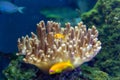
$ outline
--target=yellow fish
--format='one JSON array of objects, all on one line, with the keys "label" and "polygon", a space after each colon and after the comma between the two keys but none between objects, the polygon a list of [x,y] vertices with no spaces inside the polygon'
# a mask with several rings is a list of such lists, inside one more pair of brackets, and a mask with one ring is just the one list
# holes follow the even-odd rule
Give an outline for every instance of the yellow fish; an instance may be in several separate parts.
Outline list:
[{"label": "yellow fish", "polygon": [[49,70],[49,74],[61,73],[62,71],[68,68],[74,69],[74,66],[70,63],[72,62],[69,61],[65,62],[60,62],[53,65]]},{"label": "yellow fish", "polygon": [[66,37],[64,35],[60,33],[56,33],[54,36],[54,38],[59,39],[64,39]]}]

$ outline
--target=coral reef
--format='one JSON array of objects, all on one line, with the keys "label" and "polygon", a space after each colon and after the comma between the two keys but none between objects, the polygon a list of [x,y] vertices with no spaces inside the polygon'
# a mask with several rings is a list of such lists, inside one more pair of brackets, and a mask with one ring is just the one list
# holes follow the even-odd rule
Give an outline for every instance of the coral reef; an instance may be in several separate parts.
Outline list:
[{"label": "coral reef", "polygon": [[80,67],[78,67],[71,71],[65,71],[60,74],[49,75],[44,73],[39,69],[36,67],[32,65],[23,63],[23,56],[20,57],[20,55],[18,58],[11,61],[9,65],[3,72],[5,75],[6,77],[7,78],[2,80],[15,80],[13,79],[22,80],[119,80],[119,78],[114,78],[116,79],[110,78],[108,74],[102,71],[97,68],[88,66],[89,65],[84,64]]},{"label": "coral reef", "polygon": [[[86,13],[82,14],[82,16],[81,17],[85,24],[91,26],[94,24],[97,28],[99,32],[100,40],[102,43],[102,48],[99,54],[89,62],[88,62],[84,64],[79,67],[78,67],[71,71],[67,72],[63,72],[60,74],[50,75],[52,76],[43,73],[39,70],[36,72],[34,71],[31,73],[35,73],[36,75],[35,77],[29,77],[29,80],[32,78],[32,80],[71,80],[69,79],[74,80],[120,80],[120,67],[119,69],[120,63],[120,33],[119,35],[120,29],[120,12],[119,14],[120,10],[119,4],[120,6],[120,0],[98,0],[97,3],[94,8],[90,11]],[[19,67],[15,66],[16,70],[14,73],[15,74],[17,79],[20,80],[17,77],[21,76],[22,78],[22,75],[17,73],[19,69],[22,72],[28,72],[28,69],[24,69],[24,70]],[[8,77],[6,78],[12,77],[12,80],[13,80],[15,76],[11,76],[12,72],[11,74],[8,70],[7,75]],[[9,67],[6,69],[10,70],[14,67]],[[32,67],[31,69],[36,69],[36,67]],[[24,63],[24,67],[25,67],[29,64],[25,65]],[[16,62],[18,61],[16,60],[15,60]],[[12,65],[13,66],[16,64]],[[19,66],[18,63],[17,65]]]},{"label": "coral reef", "polygon": [[4,70],[3,71],[4,75],[5,74],[6,79],[4,80],[34,80],[31,78],[34,78],[36,76],[35,71],[37,71],[37,70],[34,66],[26,64],[25,64],[22,62],[23,56],[22,56],[18,57],[18,58],[11,61],[8,67]]},{"label": "coral reef", "polygon": [[[101,48],[101,43],[98,39],[98,32],[94,25],[92,28],[87,30],[86,27],[82,22],[78,23],[78,26],[72,27],[71,27],[70,23],[66,23],[66,27],[65,28],[61,28],[59,23],[56,23],[52,21],[48,21],[46,26],[44,22],[45,21],[39,21],[41,22],[37,24],[37,35],[35,35],[32,31],[32,37],[28,37],[28,35],[25,36],[27,37],[22,37],[22,39],[19,38],[18,41],[18,45],[19,53],[16,54],[19,55],[25,55],[25,57],[23,60],[27,63],[29,63],[35,65],[39,68],[45,72],[49,72],[48,71],[53,64],[60,62],[68,61],[68,60],[75,66],[73,67],[77,67],[79,66],[85,62],[89,61],[98,53]],[[64,39],[62,38],[56,38],[53,36],[57,34],[61,34],[64,35]]]},{"label": "coral reef", "polygon": [[[120,6],[120,0],[98,0],[98,1],[94,8],[89,12],[82,14],[82,16],[81,16],[83,21],[84,21],[86,25],[93,25],[93,24],[98,27],[97,28],[100,33],[99,36],[100,34],[100,41],[104,42],[102,43],[102,47],[103,46],[101,51],[100,54],[96,55],[98,56],[96,57],[92,60],[93,61],[91,62],[95,64],[91,64],[93,65],[89,64],[92,66],[97,67],[102,71],[103,71],[109,74],[112,78],[111,80],[119,80],[120,78],[119,73],[120,75],[120,67],[119,69],[120,63],[120,33],[119,35],[120,29],[120,15],[119,17],[120,13],[119,14],[120,10],[119,4]],[[90,21],[91,19],[91,23]]]},{"label": "coral reef", "polygon": [[80,80],[82,79],[83,80],[111,80],[111,79],[108,73],[105,72],[100,70],[99,68],[95,67],[91,67],[88,65],[85,64],[81,66],[81,76]]},{"label": "coral reef", "polygon": [[81,77],[80,74],[81,76],[80,71],[81,71],[80,67],[77,68],[71,71],[65,71],[60,74],[49,75],[44,73],[39,69],[36,67],[32,65],[23,63],[23,56],[19,56],[18,58],[11,61],[9,65],[3,72],[5,75],[6,79],[2,79],[5,80],[16,80],[14,79],[19,80],[71,80],[69,79],[73,80],[77,80]]}]

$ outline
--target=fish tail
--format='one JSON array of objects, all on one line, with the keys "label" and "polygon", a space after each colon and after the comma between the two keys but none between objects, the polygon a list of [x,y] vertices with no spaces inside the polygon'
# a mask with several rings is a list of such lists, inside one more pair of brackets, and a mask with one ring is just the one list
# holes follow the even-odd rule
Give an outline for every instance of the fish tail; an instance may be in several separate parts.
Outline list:
[{"label": "fish tail", "polygon": [[18,10],[19,13],[23,14],[24,12],[22,11],[26,8],[24,7],[19,7]]}]

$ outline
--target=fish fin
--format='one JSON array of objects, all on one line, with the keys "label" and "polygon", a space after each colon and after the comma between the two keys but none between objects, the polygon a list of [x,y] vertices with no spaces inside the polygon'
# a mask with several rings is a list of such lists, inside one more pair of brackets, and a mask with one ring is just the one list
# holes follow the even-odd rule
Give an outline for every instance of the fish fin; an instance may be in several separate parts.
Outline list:
[{"label": "fish fin", "polygon": [[71,63],[71,68],[74,69],[75,68]]},{"label": "fish fin", "polygon": [[19,7],[18,10],[19,13],[23,14],[24,13],[23,10],[24,9],[26,8],[24,7]]},{"label": "fish fin", "polygon": [[72,69],[74,69],[74,67],[70,60],[67,61],[67,62]]},{"label": "fish fin", "polygon": [[66,62],[71,64],[71,61],[69,60]]},{"label": "fish fin", "polygon": [[61,70],[59,69],[55,71],[58,73],[61,73]]}]

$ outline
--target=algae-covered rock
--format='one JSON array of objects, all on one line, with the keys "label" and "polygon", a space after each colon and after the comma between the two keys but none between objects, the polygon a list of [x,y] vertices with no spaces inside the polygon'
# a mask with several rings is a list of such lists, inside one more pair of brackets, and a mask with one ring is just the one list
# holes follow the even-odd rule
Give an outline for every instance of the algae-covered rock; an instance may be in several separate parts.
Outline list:
[{"label": "algae-covered rock", "polygon": [[91,67],[87,65],[82,65],[81,68],[81,75],[83,79],[84,80],[109,80],[110,79],[110,75],[109,77],[108,73],[105,72],[100,70],[100,69],[95,67]]},{"label": "algae-covered rock", "polygon": [[3,72],[7,80],[34,80],[31,78],[35,77],[35,69],[31,66],[27,64],[23,64],[22,61],[22,57],[18,57],[18,59],[14,60],[11,61],[9,65]]},{"label": "algae-covered rock", "polygon": [[96,4],[93,9],[89,12],[85,13],[81,15],[82,20],[86,23],[84,24],[90,25],[94,25],[92,24],[96,25],[100,35],[99,36],[102,43],[102,49],[101,51],[94,60],[90,61],[95,64],[90,64],[95,67],[96,67],[110,75],[111,79],[109,80],[115,80],[119,79],[120,70],[119,65],[120,67],[120,9],[119,4],[120,6],[120,0],[98,0]]}]

